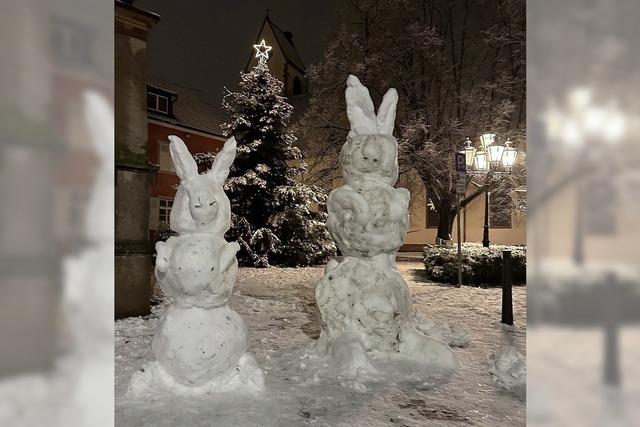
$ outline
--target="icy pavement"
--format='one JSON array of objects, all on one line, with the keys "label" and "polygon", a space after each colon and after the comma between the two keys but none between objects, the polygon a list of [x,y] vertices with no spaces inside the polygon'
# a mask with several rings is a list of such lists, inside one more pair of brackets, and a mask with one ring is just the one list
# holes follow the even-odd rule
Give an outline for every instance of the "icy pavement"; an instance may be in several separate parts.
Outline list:
[{"label": "icy pavement", "polygon": [[423,268],[420,262],[399,262],[398,267],[409,284],[415,311],[435,321],[461,325],[469,334],[469,345],[454,348],[462,367],[447,381],[434,374],[425,382],[415,383],[400,380],[389,370],[386,383],[348,384],[336,378],[322,361],[309,356],[308,349],[319,335],[319,316],[314,303],[314,285],[322,276],[322,268],[277,268],[263,269],[241,268],[231,304],[243,317],[249,329],[251,350],[266,373],[266,392],[259,396],[211,395],[201,399],[184,399],[168,397],[158,400],[131,401],[124,396],[131,375],[152,357],[150,341],[164,306],[158,306],[149,318],[130,318],[116,322],[115,352],[116,356],[116,424],[120,426],[288,426],[308,425],[329,426],[430,426],[467,425],[512,426],[525,424],[525,398],[506,391],[494,381],[489,371],[488,355],[506,345],[512,345],[525,355],[526,327],[526,287],[514,287],[514,315],[516,326],[513,331],[504,331],[500,324],[500,288],[485,289],[474,287],[457,288],[428,283],[422,274]]}]

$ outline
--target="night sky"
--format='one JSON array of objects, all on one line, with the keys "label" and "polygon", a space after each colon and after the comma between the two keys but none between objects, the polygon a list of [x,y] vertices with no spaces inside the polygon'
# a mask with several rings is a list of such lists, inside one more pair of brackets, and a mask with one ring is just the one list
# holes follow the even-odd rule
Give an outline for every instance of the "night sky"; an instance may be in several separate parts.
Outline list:
[{"label": "night sky", "polygon": [[268,7],[272,21],[282,29],[293,33],[293,40],[306,66],[321,59],[330,32],[334,26],[339,14],[338,8],[346,1],[334,0],[311,1],[293,0],[272,0],[267,2],[258,0],[191,0],[187,1],[165,0],[137,0],[134,4],[138,7],[157,13],[161,16],[160,22],[150,32],[148,48],[148,75],[204,90],[213,101],[221,102],[223,87],[235,88],[239,80],[239,72],[245,67]]}]

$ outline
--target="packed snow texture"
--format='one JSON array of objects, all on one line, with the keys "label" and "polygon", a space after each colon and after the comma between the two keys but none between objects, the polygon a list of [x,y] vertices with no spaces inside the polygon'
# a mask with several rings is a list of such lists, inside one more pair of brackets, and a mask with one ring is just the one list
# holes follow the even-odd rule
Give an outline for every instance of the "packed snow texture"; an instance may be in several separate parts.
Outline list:
[{"label": "packed snow texture", "polygon": [[523,355],[513,346],[505,346],[490,356],[489,359],[490,372],[498,384],[510,391],[522,396],[526,393],[526,361]]},{"label": "packed snow texture", "polygon": [[[468,346],[453,348],[462,366],[451,376],[441,377],[432,369],[421,364],[398,361],[369,360],[376,372],[356,378],[340,375],[339,366],[328,357],[320,357],[312,348],[320,333],[320,316],[315,305],[314,287],[323,274],[323,268],[239,268],[237,280],[228,304],[244,318],[249,331],[250,349],[265,372],[265,390],[249,397],[231,392],[190,396],[170,394],[133,400],[125,394],[130,378],[147,361],[153,360],[151,340],[166,309],[166,303],[155,306],[151,316],[124,319],[116,321],[116,425],[121,426],[291,426],[443,426],[448,425],[520,426],[525,424],[525,402],[512,393],[506,392],[493,379],[487,366],[488,355],[505,345],[513,345],[524,354],[526,337],[526,287],[513,287],[515,331],[507,333],[500,328],[500,288],[455,287],[426,282],[422,263],[398,261],[397,267],[408,285],[410,298],[422,326],[446,330],[456,324],[468,332]],[[427,314],[438,323],[423,318]]]},{"label": "packed snow texture", "polygon": [[333,355],[342,367],[343,372],[355,377],[360,372],[372,372],[372,365],[368,358],[408,360],[450,371],[458,367],[455,355],[445,342],[424,334],[426,330],[416,328],[407,286],[395,265],[395,254],[404,241],[408,226],[409,192],[405,189],[392,187],[398,179],[397,142],[392,134],[398,97],[395,89],[390,89],[384,96],[377,115],[368,91],[355,76],[348,76],[346,93],[347,114],[352,128],[342,149],[340,160],[345,184],[330,193],[328,201],[328,228],[344,256],[340,261],[332,260],[327,265],[324,276],[316,287],[316,302],[322,317],[322,330],[318,344],[319,353]]},{"label": "packed snow texture", "polygon": [[172,228],[178,235],[156,245],[157,255],[155,273],[157,282],[172,302],[166,311],[153,340],[154,361],[150,362],[133,376],[129,389],[132,396],[147,396],[154,393],[170,391],[176,394],[188,395],[242,389],[256,391],[263,389],[263,374],[252,356],[246,352],[248,347],[247,329],[241,317],[226,304],[234,286],[238,266],[236,258],[239,244],[226,242],[223,236],[230,226],[230,204],[222,188],[235,155],[236,144],[233,138],[229,139],[208,172],[199,175],[196,163],[182,140],[172,135],[170,149],[181,184],[176,196],[170,219]]}]

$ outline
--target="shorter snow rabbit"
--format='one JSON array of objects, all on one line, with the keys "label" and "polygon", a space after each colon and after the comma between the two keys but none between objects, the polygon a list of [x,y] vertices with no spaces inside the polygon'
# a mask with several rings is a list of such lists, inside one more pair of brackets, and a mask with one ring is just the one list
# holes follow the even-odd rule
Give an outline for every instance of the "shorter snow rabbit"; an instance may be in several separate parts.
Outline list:
[{"label": "shorter snow rabbit", "polygon": [[224,241],[224,234],[230,227],[231,212],[229,200],[222,189],[235,156],[236,142],[234,138],[228,139],[207,173],[198,174],[197,164],[181,138],[170,136],[170,150],[181,185],[177,191],[170,217],[170,227],[179,234],[156,244],[157,255],[155,272],[158,283],[172,301],[162,319],[153,341],[153,350],[156,360],[133,380],[130,390],[141,392],[157,382],[171,389],[192,393],[221,391],[243,387],[255,390],[263,389],[263,373],[247,350],[248,346],[247,329],[241,317],[226,304],[234,286],[238,265],[236,256],[239,246],[236,242],[231,243]]}]

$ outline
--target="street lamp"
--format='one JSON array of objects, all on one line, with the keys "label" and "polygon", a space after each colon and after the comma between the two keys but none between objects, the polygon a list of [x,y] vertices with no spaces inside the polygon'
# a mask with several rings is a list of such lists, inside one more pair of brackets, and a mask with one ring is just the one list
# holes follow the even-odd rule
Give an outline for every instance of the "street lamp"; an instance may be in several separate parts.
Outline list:
[{"label": "street lamp", "polygon": [[465,146],[464,150],[466,166],[467,170],[471,169],[473,165],[474,159],[475,153],[476,155],[476,150],[471,140],[467,137],[465,141]]},{"label": "street lamp", "polygon": [[505,146],[498,143],[494,143],[488,147],[489,159],[490,163],[495,164],[496,164],[497,167],[502,160],[502,158],[505,148]]},{"label": "street lamp", "polygon": [[485,150],[491,145],[492,145],[495,139],[495,134],[491,133],[486,133],[480,136],[480,138],[481,146],[483,150]]},{"label": "street lamp", "polygon": [[[480,136],[481,149],[476,150],[468,137],[465,142],[465,147],[463,151],[468,169],[471,173],[476,173],[485,177],[485,185],[489,173],[498,174],[510,173],[512,170],[517,158],[517,151],[513,146],[513,144],[508,138],[504,145],[496,141],[496,135],[492,133],[486,133]],[[489,236],[489,201],[490,193],[487,189],[485,193],[484,222],[483,229],[483,238],[482,242],[484,247],[489,247],[490,243]]]},{"label": "street lamp", "polygon": [[512,146],[512,142],[508,139],[507,139],[502,157],[502,162],[505,170],[511,170],[515,163],[517,158],[517,150]]},{"label": "street lamp", "polygon": [[475,156],[474,165],[476,170],[482,172],[487,172],[489,169],[489,164],[487,160],[487,156],[485,151],[481,150],[480,150],[478,151],[477,151]]},{"label": "street lamp", "polygon": [[[570,174],[574,174],[578,177],[583,176],[577,172],[583,170],[591,176],[596,169],[596,165],[602,163],[603,155],[598,156],[597,161],[591,157],[595,151],[601,154],[608,154],[612,152],[610,144],[618,143],[626,135],[626,118],[613,101],[607,104],[594,102],[592,91],[588,88],[578,87],[569,92],[562,108],[555,103],[550,103],[545,114],[546,135],[549,140],[560,143],[570,150],[570,154],[577,158],[566,165],[571,165]],[[579,265],[583,263],[584,257],[584,225],[586,211],[585,200],[588,191],[584,179],[575,179],[576,192],[573,252],[574,262]]]}]

